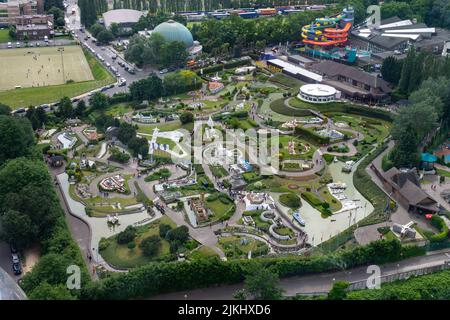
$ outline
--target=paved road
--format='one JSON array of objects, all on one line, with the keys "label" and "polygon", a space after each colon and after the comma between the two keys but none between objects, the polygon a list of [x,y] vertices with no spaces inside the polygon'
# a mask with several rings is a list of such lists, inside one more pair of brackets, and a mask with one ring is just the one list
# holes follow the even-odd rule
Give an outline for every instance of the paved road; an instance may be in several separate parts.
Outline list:
[{"label": "paved road", "polygon": [[[350,282],[355,282],[365,280],[369,277],[366,266],[343,271],[324,273],[302,276],[285,278],[279,281],[285,296],[293,296],[299,293],[324,293],[329,291],[335,281],[343,280]],[[163,294],[151,297],[152,300],[217,300],[232,299],[235,292],[243,287],[243,283],[239,284],[222,286],[192,290],[182,291],[173,293]],[[381,276],[383,276],[410,271],[421,268],[445,263],[449,258],[445,253],[450,252],[450,250],[446,250],[436,253],[424,256],[407,259],[396,263],[391,263],[381,266]]]}]

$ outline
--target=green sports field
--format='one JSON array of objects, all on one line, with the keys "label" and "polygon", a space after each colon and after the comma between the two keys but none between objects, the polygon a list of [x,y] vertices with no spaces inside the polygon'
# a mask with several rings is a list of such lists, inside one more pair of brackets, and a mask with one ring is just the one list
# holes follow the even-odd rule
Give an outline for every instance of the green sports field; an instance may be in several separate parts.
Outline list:
[{"label": "green sports field", "polygon": [[42,87],[32,87],[17,89],[12,89],[4,91],[0,91],[0,103],[8,105],[14,109],[21,107],[35,106],[47,103],[51,103],[59,101],[62,97],[74,97],[98,88],[115,82],[115,78],[89,51],[81,51],[84,53],[82,58],[86,59],[94,79],[86,81],[65,83],[66,84],[53,85]]},{"label": "green sports field", "polygon": [[0,91],[14,89],[17,85],[23,88],[34,87],[41,87],[64,84],[68,81],[78,82],[92,80],[94,79],[88,63],[80,46],[65,46],[62,56],[57,47],[29,48],[9,49],[0,50]]}]

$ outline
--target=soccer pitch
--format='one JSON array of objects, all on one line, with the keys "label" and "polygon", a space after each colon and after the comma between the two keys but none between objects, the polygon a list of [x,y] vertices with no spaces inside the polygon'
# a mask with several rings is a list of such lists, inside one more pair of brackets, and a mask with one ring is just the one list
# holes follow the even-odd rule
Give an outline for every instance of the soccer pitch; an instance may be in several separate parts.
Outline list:
[{"label": "soccer pitch", "polygon": [[[21,48],[13,49],[4,49],[0,50],[0,91],[10,90],[20,86],[23,88],[30,87],[43,87],[64,84],[68,81],[80,82],[83,81],[94,80],[91,70],[82,50],[80,46],[66,46],[64,47]],[[65,50],[60,52],[58,48],[62,48]]]}]

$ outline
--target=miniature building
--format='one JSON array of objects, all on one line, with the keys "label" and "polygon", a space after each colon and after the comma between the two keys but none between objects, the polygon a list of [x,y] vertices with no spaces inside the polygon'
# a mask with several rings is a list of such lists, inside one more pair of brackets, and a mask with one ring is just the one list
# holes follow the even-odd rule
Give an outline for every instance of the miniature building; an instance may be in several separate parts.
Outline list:
[{"label": "miniature building", "polygon": [[214,81],[212,81],[208,83],[208,87],[209,91],[213,94],[215,94],[219,92],[224,88],[224,84],[220,82]]},{"label": "miniature building", "polygon": [[330,86],[322,84],[307,84],[302,86],[299,90],[298,98],[304,101],[315,103],[326,103],[334,101],[337,97],[337,93],[336,89]]},{"label": "miniature building", "polygon": [[412,221],[405,225],[397,224],[399,223],[394,223],[392,229],[394,232],[398,234],[402,237],[415,238],[416,234],[416,232],[412,227],[414,223],[413,221]]},{"label": "miniature building", "polygon": [[435,213],[439,211],[436,201],[420,188],[420,184],[415,169],[400,170],[394,167],[382,174],[373,164],[371,167],[383,183],[384,186],[387,190],[387,192],[391,193],[393,197],[410,211],[421,213]]},{"label": "miniature building", "polygon": [[188,200],[188,203],[191,209],[194,213],[196,217],[197,222],[202,222],[207,220],[209,215],[208,210],[205,205],[204,194],[202,193],[200,197],[196,198],[192,198]]},{"label": "miniature building", "polygon": [[120,193],[126,192],[124,182],[125,184],[125,180],[121,175],[117,175],[115,176],[106,178],[102,180],[99,184],[102,189],[102,190],[107,191],[114,192],[112,191],[122,192]]},{"label": "miniature building", "polygon": [[270,203],[274,204],[273,203],[272,199],[265,193],[257,193],[249,192],[244,198],[245,206],[246,206],[245,210],[247,211],[260,210],[265,210],[270,209]]},{"label": "miniature building", "polygon": [[60,155],[52,155],[49,160],[50,165],[53,167],[61,167],[64,163],[64,157]]}]

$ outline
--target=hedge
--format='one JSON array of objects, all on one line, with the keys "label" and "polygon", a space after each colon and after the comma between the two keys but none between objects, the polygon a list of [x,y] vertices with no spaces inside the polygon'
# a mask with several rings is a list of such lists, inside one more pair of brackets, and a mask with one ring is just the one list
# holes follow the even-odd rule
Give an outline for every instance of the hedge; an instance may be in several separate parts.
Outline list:
[{"label": "hedge", "polygon": [[433,215],[431,219],[431,224],[440,231],[439,232],[438,234],[433,235],[429,238],[430,242],[440,242],[445,240],[449,238],[448,237],[449,229],[444,220],[440,216],[434,215]]},{"label": "hedge", "polygon": [[450,297],[450,286],[447,285],[450,283],[450,270],[446,270],[430,274],[416,277],[412,277],[406,280],[398,280],[394,282],[382,284],[380,289],[375,290],[371,289],[352,291],[348,293],[346,299],[355,300],[448,300]]},{"label": "hedge", "polygon": [[313,105],[308,104],[308,108],[322,112],[320,113],[334,112],[338,112],[358,115],[366,117],[374,118],[383,120],[391,122],[393,121],[393,115],[389,112],[384,110],[378,109],[357,105],[350,104],[339,102],[320,104],[320,106]]},{"label": "hedge", "polygon": [[304,109],[300,109],[292,107],[289,107],[285,105],[285,98],[279,98],[281,99],[274,100],[270,105],[270,109],[275,112],[282,115],[298,117],[310,116],[311,114],[310,110]]},{"label": "hedge", "polygon": [[[384,221],[388,217],[384,212],[384,207],[387,195],[374,183],[365,169],[371,162],[387,148],[387,144],[382,144],[364,158],[355,171],[353,178],[353,182],[356,189],[361,193],[363,197],[370,201],[374,208],[373,212],[358,223],[359,227],[372,224]],[[319,245],[321,249],[327,252],[333,252],[348,241],[352,239],[354,230],[356,229],[355,224],[334,237],[326,241]]]},{"label": "hedge", "polygon": [[240,260],[222,261],[216,256],[189,262],[172,262],[152,263],[132,270],[127,273],[114,274],[110,277],[91,283],[81,289],[81,298],[86,300],[101,299],[122,299],[143,298],[162,293],[208,287],[242,282],[247,274],[256,268],[266,268],[276,273],[281,277],[299,276],[314,273],[333,271],[369,264],[380,264],[397,261],[401,259],[424,254],[424,249],[408,246],[402,247],[399,240],[379,240],[363,246],[328,255],[319,256],[301,257],[294,256],[270,258],[257,258],[249,260]]}]

